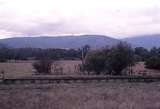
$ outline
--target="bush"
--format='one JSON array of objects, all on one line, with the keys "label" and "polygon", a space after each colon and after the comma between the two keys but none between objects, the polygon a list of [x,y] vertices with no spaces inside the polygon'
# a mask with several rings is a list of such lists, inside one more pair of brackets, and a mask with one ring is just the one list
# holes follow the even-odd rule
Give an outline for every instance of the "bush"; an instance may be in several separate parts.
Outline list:
[{"label": "bush", "polygon": [[115,46],[111,48],[111,51],[108,56],[107,62],[108,66],[107,64],[108,67],[107,68],[112,70],[113,74],[116,75],[122,75],[122,71],[127,67],[132,66],[134,63],[134,54],[133,50],[129,44],[120,42],[120,43]]},{"label": "bush", "polygon": [[154,57],[150,57],[145,63],[145,67],[151,69],[160,69],[160,57],[156,56],[152,56]]},{"label": "bush", "polygon": [[129,45],[126,43],[124,43],[120,42],[120,43],[115,46],[114,46],[111,48],[107,48],[100,51],[96,51],[86,57],[84,66],[85,70],[91,72],[89,71],[94,71],[98,75],[102,72],[104,72],[108,74],[118,75],[122,75],[122,71],[126,68],[133,65],[134,63],[134,52],[130,45]]},{"label": "bush", "polygon": [[8,61],[4,58],[0,58],[0,62],[5,63],[3,62],[7,62]]},{"label": "bush", "polygon": [[104,51],[95,51],[87,55],[85,61],[84,66],[84,70],[86,70],[88,72],[95,72],[98,76],[101,72],[105,71],[105,62],[106,58],[105,60],[106,57],[103,52]]},{"label": "bush", "polygon": [[136,60],[137,62],[140,61],[146,61],[144,60],[148,59],[149,55],[149,51],[146,49],[142,47],[136,47],[134,51],[135,54],[138,58],[138,60]]},{"label": "bush", "polygon": [[33,66],[36,71],[35,73],[42,74],[51,74],[51,70],[52,64],[53,62],[51,60],[47,59],[42,59],[40,60],[39,60],[33,63]]}]

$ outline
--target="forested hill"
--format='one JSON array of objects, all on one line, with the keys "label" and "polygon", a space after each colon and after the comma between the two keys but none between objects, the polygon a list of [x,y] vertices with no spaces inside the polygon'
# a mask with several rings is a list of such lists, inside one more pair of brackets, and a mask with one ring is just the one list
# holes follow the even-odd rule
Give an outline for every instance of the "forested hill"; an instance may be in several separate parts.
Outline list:
[{"label": "forested hill", "polygon": [[23,48],[27,47],[36,48],[79,48],[85,45],[89,45],[93,48],[99,48],[103,47],[107,45],[113,45],[119,42],[119,40],[106,36],[100,35],[80,35],[78,36],[67,36],[47,37],[42,37],[44,36],[38,37],[17,37],[13,38],[1,39],[0,42],[1,43],[8,45],[9,47],[18,48]]},{"label": "forested hill", "polygon": [[154,34],[152,35],[144,35],[131,37],[123,39],[125,41],[126,41],[136,47],[142,47],[150,49],[150,48],[155,47],[160,47],[160,34]]}]

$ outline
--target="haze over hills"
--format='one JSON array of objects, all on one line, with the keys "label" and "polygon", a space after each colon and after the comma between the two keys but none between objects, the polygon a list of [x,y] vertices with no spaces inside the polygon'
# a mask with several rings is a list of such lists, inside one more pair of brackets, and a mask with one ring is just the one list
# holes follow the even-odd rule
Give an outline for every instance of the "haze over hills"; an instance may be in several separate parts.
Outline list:
[{"label": "haze over hills", "polygon": [[132,37],[123,39],[125,41],[126,41],[136,47],[144,47],[149,49],[153,47],[160,47],[160,34],[155,34],[151,35],[144,35]]},{"label": "haze over hills", "polygon": [[37,48],[79,48],[87,44],[91,46],[93,48],[98,48],[105,47],[107,45],[113,45],[119,42],[119,40],[106,36],[100,35],[80,35],[78,36],[66,36],[48,37],[20,37],[12,38],[2,39],[1,38],[0,43],[8,45],[9,47],[18,48],[30,47]]}]

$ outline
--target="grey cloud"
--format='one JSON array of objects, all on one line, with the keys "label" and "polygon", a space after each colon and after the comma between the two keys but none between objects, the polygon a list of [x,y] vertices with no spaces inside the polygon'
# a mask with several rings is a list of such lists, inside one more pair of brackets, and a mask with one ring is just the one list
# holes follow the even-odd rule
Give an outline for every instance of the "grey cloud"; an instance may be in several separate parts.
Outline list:
[{"label": "grey cloud", "polygon": [[81,26],[77,25],[67,21],[54,22],[50,21],[38,21],[40,20],[36,21],[31,22],[30,21],[31,25],[23,24],[19,24],[15,22],[0,22],[1,26],[0,24],[0,30],[5,30],[9,32],[20,33],[21,33],[25,36],[37,36],[47,34],[51,35],[58,34],[74,34],[87,33],[91,32],[86,28],[81,28]]},{"label": "grey cloud", "polygon": [[[55,13],[54,16],[49,13],[50,14],[41,14],[36,16],[36,13],[28,14],[27,12],[31,12],[29,11],[24,9],[25,12],[26,10],[26,16],[21,15],[23,12],[23,10],[21,14],[16,9],[14,14],[11,9],[5,8],[6,11],[0,10],[0,30],[4,30],[10,32],[16,33],[20,33],[25,36],[36,36],[48,34],[48,35],[65,34],[79,34],[84,33],[88,34],[97,33],[110,35],[117,36],[125,36],[142,33],[153,32],[157,31],[160,26],[160,7],[156,6],[149,7],[141,8],[136,8],[136,7],[132,9],[128,8],[122,8],[122,7],[110,9],[106,8],[102,9],[100,8],[96,8],[92,10],[87,10],[90,8],[86,8],[86,11],[87,12],[77,13],[77,11],[73,12],[73,13],[69,11],[71,10],[65,11],[65,9],[62,9],[62,12],[57,11],[58,14]],[[54,21],[53,17],[57,18],[58,20],[59,21]],[[47,11],[53,11],[51,10],[53,9],[49,10]],[[54,9],[53,12],[55,12]],[[1,1],[0,4],[1,6]]]}]

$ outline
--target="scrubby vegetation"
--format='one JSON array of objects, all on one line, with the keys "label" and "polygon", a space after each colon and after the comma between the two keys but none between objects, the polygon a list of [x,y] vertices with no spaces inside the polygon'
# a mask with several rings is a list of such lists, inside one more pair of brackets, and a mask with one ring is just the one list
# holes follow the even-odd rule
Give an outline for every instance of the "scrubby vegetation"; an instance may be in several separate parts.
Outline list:
[{"label": "scrubby vegetation", "polygon": [[146,61],[144,60],[148,59],[149,55],[149,50],[146,49],[142,47],[136,47],[134,51],[135,55],[136,62],[137,61]]},{"label": "scrubby vegetation", "polygon": [[136,54],[138,58],[136,59],[139,61],[144,61],[145,63],[145,67],[151,69],[160,69],[160,48],[153,47],[152,49],[148,50],[142,47],[137,47],[139,48],[135,48],[135,54]]},{"label": "scrubby vegetation", "polygon": [[74,50],[76,49],[60,49],[52,48],[48,49],[34,48],[10,48],[2,47],[4,48],[0,48],[0,62],[6,61],[9,60],[38,60],[44,57],[44,56],[49,58],[53,60],[59,60],[61,59],[66,60],[71,60],[80,59],[81,57],[81,51],[80,49]]},{"label": "scrubby vegetation", "polygon": [[155,69],[160,69],[160,48],[153,47],[150,51],[150,56],[147,60],[146,58],[145,66],[146,64],[146,68]]},{"label": "scrubby vegetation", "polygon": [[[127,68],[132,66],[135,62],[145,62],[146,68],[155,69],[160,69],[160,48],[153,47],[151,50],[146,49],[142,47],[137,47],[133,49],[129,44],[122,42],[117,45],[111,47],[107,47],[100,49],[93,50],[89,45],[86,45],[81,48],[77,49],[60,49],[52,48],[48,49],[32,48],[10,48],[6,46],[1,46],[0,49],[0,62],[5,62],[9,60],[41,60],[44,56],[52,60],[82,60],[82,65],[80,65],[80,70],[83,71],[87,71],[89,75],[91,71],[98,75],[102,73],[106,74],[121,75],[125,72],[122,71]],[[34,68],[35,66],[37,67],[36,63],[35,62]]]},{"label": "scrubby vegetation", "polygon": [[105,65],[106,59],[104,58],[106,58],[105,54],[103,50],[98,50],[100,51],[93,51],[88,54],[85,59],[84,63],[83,67],[84,65],[84,71],[85,71],[89,72],[87,73],[90,74],[90,72],[94,72],[98,75],[102,72],[104,72],[106,70]]},{"label": "scrubby vegetation", "polygon": [[51,74],[51,71],[52,67],[51,69],[53,61],[47,58],[42,58],[42,59],[37,61],[33,63],[33,66],[36,71],[34,72],[37,74]]},{"label": "scrubby vegetation", "polygon": [[101,74],[99,73],[104,72],[108,74],[118,75],[122,75],[122,71],[126,68],[133,65],[134,63],[134,54],[133,50],[129,44],[120,42],[122,43],[117,44],[117,45],[110,48],[105,48],[101,50],[90,52],[91,53],[87,55],[86,58],[84,66],[85,66],[85,70],[89,71],[87,72],[93,71],[97,73],[95,74]]},{"label": "scrubby vegetation", "polygon": [[154,56],[155,57],[151,57],[148,59],[147,60],[145,63],[146,67],[152,69],[160,69],[160,57]]}]

